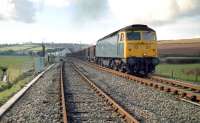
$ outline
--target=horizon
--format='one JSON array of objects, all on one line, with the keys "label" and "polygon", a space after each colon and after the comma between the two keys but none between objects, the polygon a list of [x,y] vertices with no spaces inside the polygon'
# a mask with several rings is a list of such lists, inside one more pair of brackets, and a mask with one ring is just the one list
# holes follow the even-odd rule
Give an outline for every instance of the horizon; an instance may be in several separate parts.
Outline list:
[{"label": "horizon", "polygon": [[[95,44],[84,43],[76,42],[50,42],[52,41],[47,42],[49,41],[45,42],[44,41],[38,42],[33,42],[35,41],[31,42],[33,41],[22,42],[8,43],[2,43],[0,40],[0,45],[6,45],[19,44],[19,45],[22,44],[43,44],[41,43],[48,44],[76,44],[81,45],[79,44],[84,45],[95,45],[96,43],[95,41]],[[199,40],[200,43],[200,37],[196,37],[194,38],[186,38],[182,39],[184,38],[180,39],[168,39],[164,40],[166,39],[162,40],[156,40],[159,41],[172,41],[187,40]]]}]

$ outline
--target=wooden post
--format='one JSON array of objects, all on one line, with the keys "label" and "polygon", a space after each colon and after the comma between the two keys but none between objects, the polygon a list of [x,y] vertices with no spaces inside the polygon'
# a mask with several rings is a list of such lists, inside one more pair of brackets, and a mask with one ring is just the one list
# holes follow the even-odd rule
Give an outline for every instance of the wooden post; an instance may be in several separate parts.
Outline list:
[{"label": "wooden post", "polygon": [[2,72],[2,76],[1,80],[5,82],[7,82],[7,70],[8,68],[4,66],[0,68],[1,69],[3,73]]},{"label": "wooden post", "polygon": [[195,75],[195,80],[197,83],[198,79],[198,70],[196,68]]},{"label": "wooden post", "polygon": [[172,70],[171,74],[171,78],[174,79],[174,71]]}]

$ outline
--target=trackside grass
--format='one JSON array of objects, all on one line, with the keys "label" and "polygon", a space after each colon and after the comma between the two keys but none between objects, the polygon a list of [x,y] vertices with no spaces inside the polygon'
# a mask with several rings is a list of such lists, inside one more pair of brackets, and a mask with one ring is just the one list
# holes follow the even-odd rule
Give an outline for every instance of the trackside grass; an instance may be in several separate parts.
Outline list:
[{"label": "trackside grass", "polygon": [[200,82],[200,64],[198,63],[196,64],[159,64],[156,68],[156,74],[157,74],[167,77],[175,79],[186,80],[184,81]]},{"label": "trackside grass", "polygon": [[[19,77],[21,75],[25,72],[29,70],[33,69],[33,58],[29,56],[0,56],[0,66],[5,66],[9,69],[7,70],[9,77],[9,81],[13,81],[12,82],[16,80],[18,76]],[[2,72],[2,70],[0,73],[1,76]]]},{"label": "trackside grass", "polygon": [[1,92],[0,93],[0,106],[3,104],[12,96],[22,88],[23,88],[23,86],[29,82],[33,77],[30,76],[25,78],[21,80],[20,80],[16,83],[12,85],[13,86]]},{"label": "trackside grass", "polygon": [[8,46],[0,47],[0,52],[3,51],[13,50],[14,51],[19,51],[29,49],[35,47],[39,46],[38,45],[30,44],[17,44],[19,45]]},{"label": "trackside grass", "polygon": [[[28,56],[0,56],[0,66],[5,66],[9,69],[7,70],[9,82],[5,83],[5,82],[0,81],[0,105],[1,105],[5,102],[13,95],[18,91],[28,82],[33,78],[33,61],[34,61],[32,57]],[[0,78],[2,75],[2,70],[0,73]]]}]

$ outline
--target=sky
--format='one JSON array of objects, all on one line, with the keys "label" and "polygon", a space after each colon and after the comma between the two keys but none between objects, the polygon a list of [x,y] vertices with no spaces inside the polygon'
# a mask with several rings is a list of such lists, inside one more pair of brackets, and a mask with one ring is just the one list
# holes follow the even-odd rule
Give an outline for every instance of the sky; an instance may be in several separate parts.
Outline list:
[{"label": "sky", "polygon": [[145,24],[156,30],[158,40],[182,39],[191,38],[200,38],[200,0],[0,0],[0,44],[5,43],[41,42],[68,43],[80,43],[95,44],[98,39],[123,27],[133,24]]}]

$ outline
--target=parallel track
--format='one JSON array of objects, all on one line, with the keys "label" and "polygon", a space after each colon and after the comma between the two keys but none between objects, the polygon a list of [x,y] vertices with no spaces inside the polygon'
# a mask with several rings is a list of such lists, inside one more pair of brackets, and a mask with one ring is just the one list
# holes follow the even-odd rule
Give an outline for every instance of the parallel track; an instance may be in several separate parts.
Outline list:
[{"label": "parallel track", "polygon": [[144,85],[153,87],[159,90],[163,91],[177,95],[178,95],[182,98],[187,99],[193,102],[193,104],[199,105],[200,101],[200,86],[198,85],[191,84],[175,80],[172,80],[156,76],[153,76],[149,78],[142,78],[132,75],[128,74],[113,70],[109,68],[103,67],[99,65],[92,63],[85,62],[81,60],[79,61],[89,66],[99,70],[108,72],[113,74],[127,79],[132,80],[136,82]]},{"label": "parallel track", "polygon": [[153,80],[154,81],[158,81],[162,83],[169,84],[176,86],[182,87],[183,88],[187,88],[193,90],[195,92],[199,93],[200,91],[200,85],[197,85],[189,83],[184,82],[179,80],[175,80],[169,79],[162,77],[154,75],[152,75],[149,79]]},{"label": "parallel track", "polygon": [[64,63],[61,63],[60,70],[60,93],[61,107],[61,111],[62,113],[61,114],[63,118],[63,123],[67,123],[68,119],[67,121],[67,116],[65,102],[64,87],[63,74],[64,74],[63,71],[64,67]]},{"label": "parallel track", "polygon": [[[63,102],[62,100],[63,114],[63,120],[65,123],[68,121],[73,121],[73,117],[75,117],[75,121],[77,121],[77,114],[78,113],[79,114],[78,116],[80,116],[85,115],[83,114],[81,115],[81,112],[86,113],[85,111],[76,111],[75,109],[81,105],[87,103],[88,99],[94,96],[97,98],[99,98],[101,100],[100,102],[95,99],[89,100],[90,102],[89,106],[92,103],[96,103],[101,106],[104,105],[104,107],[100,108],[103,109],[106,107],[109,107],[109,109],[100,113],[102,115],[106,115],[107,117],[108,110],[112,115],[112,112],[114,112],[118,115],[114,116],[111,116],[111,122],[113,117],[114,118],[114,122],[116,122],[116,118],[129,123],[139,123],[139,121],[138,121],[130,114],[118,104],[109,96],[98,87],[88,78],[83,74],[75,64],[72,64],[73,69],[74,69],[79,76],[84,82],[78,82],[74,81],[73,83],[67,83],[70,84],[62,87],[68,87],[64,89],[67,89],[65,90],[61,90],[63,96],[62,97]],[[61,67],[61,77],[64,77],[63,67],[62,69]],[[73,111],[70,111],[70,104],[73,104]],[[82,119],[84,120],[83,121],[91,120],[86,118],[90,118],[91,117],[86,117]],[[67,113],[65,113],[66,109],[64,105],[67,105]],[[61,83],[65,83],[63,80],[64,79],[61,79]],[[77,77],[77,75],[73,75],[73,77]],[[80,87],[84,89],[80,91]],[[82,109],[87,108],[85,107],[81,107]],[[78,96],[80,98],[74,98]],[[68,92],[67,91],[67,90],[72,90]],[[81,120],[81,116],[79,119],[78,120]],[[76,99],[80,99],[81,100],[76,100]],[[104,104],[99,104],[99,103],[103,103]],[[79,104],[79,106],[77,105],[75,104]],[[88,113],[90,109],[88,109]],[[61,84],[61,86],[64,85],[62,84]],[[120,121],[118,120],[117,120],[118,122]],[[89,90],[87,89],[90,88]],[[107,114],[102,114],[105,113]],[[74,90],[75,88],[75,92]]]}]

